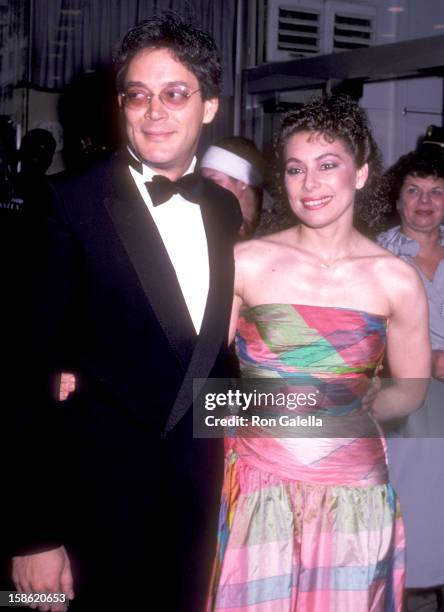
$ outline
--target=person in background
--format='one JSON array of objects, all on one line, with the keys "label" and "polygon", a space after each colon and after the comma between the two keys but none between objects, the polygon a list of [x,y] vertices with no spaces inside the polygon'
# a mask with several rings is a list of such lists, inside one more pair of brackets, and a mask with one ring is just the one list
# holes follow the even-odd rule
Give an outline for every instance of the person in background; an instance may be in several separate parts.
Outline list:
[{"label": "person in background", "polygon": [[[401,157],[386,173],[389,189],[389,199],[399,215],[401,223],[378,236],[379,244],[411,265],[419,274],[428,298],[432,369],[432,379],[424,406],[396,428],[388,442],[390,478],[400,498],[405,522],[407,543],[406,588],[433,588],[444,584],[444,526],[442,515],[444,504],[444,246],[444,148],[429,143],[420,145],[418,149]],[[437,589],[438,603],[442,606],[441,589]],[[410,305],[417,315],[415,298]]]},{"label": "person in background", "polygon": [[[1,292],[0,321],[9,321],[9,325],[4,326],[2,336],[3,355],[8,355],[14,347],[14,331],[16,327],[13,322],[20,319],[17,309],[20,305],[19,295],[24,296],[30,287],[24,288],[22,263],[23,253],[27,245],[25,230],[24,200],[17,186],[17,169],[18,153],[16,147],[16,138],[14,122],[8,117],[1,115],[0,120],[0,259],[2,263],[1,268]],[[5,375],[4,382],[9,381],[9,373]]]},{"label": "person in background", "polygon": [[56,142],[52,134],[48,130],[40,128],[35,128],[27,132],[24,136],[21,143],[19,151],[20,171],[23,175],[30,178],[41,176],[46,174],[51,164],[56,148]]},{"label": "person in background", "polygon": [[265,162],[263,157],[252,140],[238,136],[223,138],[214,146],[209,147],[203,156],[200,163],[200,170],[201,174],[233,193],[239,201],[243,219],[239,235],[242,240],[251,238],[254,234],[259,223],[262,209],[264,175],[265,169]]},{"label": "person in background", "polygon": [[2,211],[2,227],[11,214],[15,217],[15,212],[21,212],[21,202],[17,199],[15,186],[15,182],[17,167],[17,152],[15,142],[15,131],[13,123],[11,119],[4,115],[0,115],[0,211]]},{"label": "person in background", "polygon": [[48,178],[46,173],[51,165],[56,148],[56,141],[50,131],[40,128],[30,129],[23,137],[18,153],[19,169],[15,181],[17,193],[23,200],[25,239],[28,244],[23,247],[33,249],[38,242],[38,235],[44,231],[48,211],[47,200]]}]

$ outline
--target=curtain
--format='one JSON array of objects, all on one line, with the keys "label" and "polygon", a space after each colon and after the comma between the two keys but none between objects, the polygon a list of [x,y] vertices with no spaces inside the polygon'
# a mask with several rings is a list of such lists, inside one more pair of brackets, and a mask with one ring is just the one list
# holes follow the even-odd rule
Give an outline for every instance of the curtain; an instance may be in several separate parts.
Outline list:
[{"label": "curtain", "polygon": [[224,77],[223,92],[224,98],[233,94],[233,75],[236,23],[236,0],[81,0],[32,0],[32,65],[30,79],[31,86],[48,89],[61,89],[68,84],[80,73],[91,72],[109,65],[113,49],[125,33],[131,26],[157,12],[172,9],[190,18],[214,37],[222,56]]},{"label": "curtain", "polygon": [[114,148],[120,140],[120,123],[115,103],[115,94],[110,67],[113,50],[130,27],[156,13],[172,8],[213,35],[221,55],[223,72],[223,83],[221,104],[215,121],[203,130],[199,152],[222,137],[233,134],[233,97],[237,0],[31,0],[31,54],[30,87],[63,92],[59,109],[60,119],[64,129],[65,145],[65,164],[70,165],[69,157],[76,158],[86,150],[93,150],[96,154]]},{"label": "curtain", "polygon": [[25,82],[28,62],[28,22],[27,3],[23,0],[8,0],[8,2],[0,4],[0,114],[11,115],[14,111],[14,93],[17,86]]}]

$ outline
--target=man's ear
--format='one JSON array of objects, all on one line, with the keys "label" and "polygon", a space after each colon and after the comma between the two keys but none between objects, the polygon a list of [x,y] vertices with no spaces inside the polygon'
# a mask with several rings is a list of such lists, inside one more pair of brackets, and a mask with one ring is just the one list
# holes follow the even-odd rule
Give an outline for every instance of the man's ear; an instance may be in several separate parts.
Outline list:
[{"label": "man's ear", "polygon": [[368,177],[369,171],[368,163],[365,163],[362,167],[357,170],[356,183],[356,189],[360,189],[363,188],[366,182]]},{"label": "man's ear", "polygon": [[204,112],[203,123],[206,124],[212,122],[217,112],[219,105],[219,98],[212,98],[204,102]]},{"label": "man's ear", "polygon": [[120,112],[121,111],[123,110],[123,102],[122,95],[119,93],[117,97],[117,101]]}]

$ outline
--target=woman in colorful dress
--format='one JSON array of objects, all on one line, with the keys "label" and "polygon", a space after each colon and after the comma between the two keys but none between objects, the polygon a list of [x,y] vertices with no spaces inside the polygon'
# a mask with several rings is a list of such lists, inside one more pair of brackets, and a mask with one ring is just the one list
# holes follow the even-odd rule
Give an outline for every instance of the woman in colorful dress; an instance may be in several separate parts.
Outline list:
[{"label": "woman in colorful dress", "polygon": [[[308,377],[319,395],[312,412],[324,422],[320,431],[307,431],[304,438],[288,428],[255,428],[226,438],[226,469],[221,507],[219,542],[208,609],[229,612],[401,612],[404,573],[404,531],[396,495],[388,482],[385,445],[376,422],[413,411],[423,401],[430,372],[430,346],[428,337],[426,297],[416,271],[365,237],[354,228],[355,200],[366,193],[379,166],[377,150],[363,111],[346,96],[332,96],[309,103],[285,116],[276,140],[278,179],[300,224],[282,232],[238,245],[232,328],[243,378],[276,378],[293,389],[298,377]],[[362,394],[386,351],[395,382],[378,394],[370,416],[361,407]],[[378,207],[376,199],[368,200],[362,215],[370,221]],[[412,385],[410,379],[425,379],[423,384]]]}]

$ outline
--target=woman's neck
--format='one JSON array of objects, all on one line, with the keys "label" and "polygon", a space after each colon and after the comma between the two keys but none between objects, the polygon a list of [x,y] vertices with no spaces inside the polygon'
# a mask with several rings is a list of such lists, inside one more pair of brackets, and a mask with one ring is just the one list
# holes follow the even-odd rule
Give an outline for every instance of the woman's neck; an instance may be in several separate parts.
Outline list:
[{"label": "woman's neck", "polygon": [[302,225],[296,226],[298,247],[314,255],[323,263],[327,265],[331,265],[339,260],[345,259],[353,254],[360,235],[354,227],[350,226],[345,227],[333,226],[327,226],[323,228],[313,228]]},{"label": "woman's neck", "polygon": [[408,237],[416,241],[420,246],[420,250],[430,250],[439,245],[440,239],[440,226],[436,227],[429,231],[424,232],[422,231],[418,231],[406,225],[402,225],[401,228],[402,232]]}]

